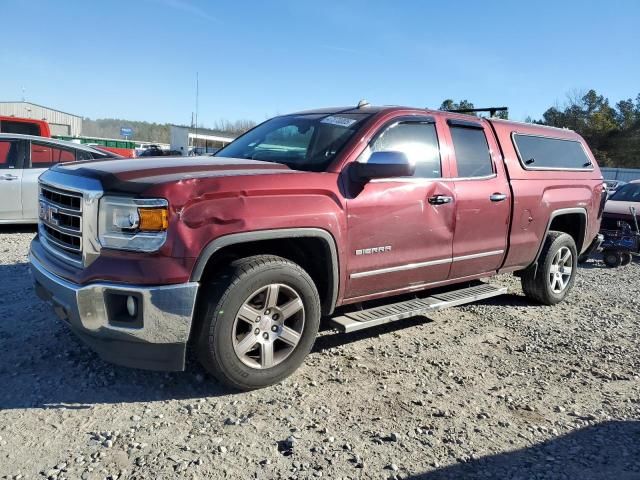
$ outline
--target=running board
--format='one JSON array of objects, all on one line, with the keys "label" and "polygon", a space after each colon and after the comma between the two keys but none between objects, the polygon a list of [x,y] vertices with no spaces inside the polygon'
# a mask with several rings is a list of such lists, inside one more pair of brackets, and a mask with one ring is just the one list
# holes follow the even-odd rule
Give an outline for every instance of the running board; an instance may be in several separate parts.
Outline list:
[{"label": "running board", "polygon": [[414,299],[352,312],[331,319],[332,324],[341,331],[347,333],[395,321],[417,316],[425,315],[429,312],[465,304],[493,297],[507,293],[507,287],[497,287],[487,284],[482,284],[476,286],[450,291],[421,299]]}]

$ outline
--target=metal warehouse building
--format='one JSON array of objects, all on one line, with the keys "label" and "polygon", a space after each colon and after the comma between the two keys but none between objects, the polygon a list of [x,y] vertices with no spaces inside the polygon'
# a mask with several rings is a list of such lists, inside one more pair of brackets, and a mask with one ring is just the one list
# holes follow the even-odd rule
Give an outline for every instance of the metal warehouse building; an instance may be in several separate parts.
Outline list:
[{"label": "metal warehouse building", "polygon": [[0,116],[12,116],[26,118],[30,118],[47,121],[49,123],[52,135],[59,135],[76,137],[80,136],[82,128],[82,117],[28,102],[0,102]]}]

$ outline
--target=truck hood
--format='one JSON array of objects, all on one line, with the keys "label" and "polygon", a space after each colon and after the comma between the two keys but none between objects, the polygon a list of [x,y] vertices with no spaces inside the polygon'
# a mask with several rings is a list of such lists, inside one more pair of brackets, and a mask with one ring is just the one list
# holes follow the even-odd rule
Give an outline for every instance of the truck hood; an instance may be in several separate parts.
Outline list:
[{"label": "truck hood", "polygon": [[105,191],[135,193],[140,193],[156,185],[189,179],[234,176],[299,173],[282,164],[255,160],[207,156],[205,157],[153,157],[133,159],[128,158],[97,161],[87,161],[59,164],[52,169],[65,174],[95,178],[101,182]]}]

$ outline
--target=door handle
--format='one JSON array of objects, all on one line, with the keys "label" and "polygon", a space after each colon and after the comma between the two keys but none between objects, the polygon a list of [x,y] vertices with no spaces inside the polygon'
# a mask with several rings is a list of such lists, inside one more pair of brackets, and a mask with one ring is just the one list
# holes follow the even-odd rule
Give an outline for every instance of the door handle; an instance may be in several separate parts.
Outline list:
[{"label": "door handle", "polygon": [[489,197],[492,202],[497,202],[504,201],[507,197],[507,195],[506,194],[498,193],[494,193]]},{"label": "door handle", "polygon": [[0,178],[11,181],[12,180],[16,180],[20,177],[10,174],[5,174],[0,177]]},{"label": "door handle", "polygon": [[428,199],[429,204],[434,205],[441,205],[451,203],[454,199],[450,196],[438,195],[434,195]]}]

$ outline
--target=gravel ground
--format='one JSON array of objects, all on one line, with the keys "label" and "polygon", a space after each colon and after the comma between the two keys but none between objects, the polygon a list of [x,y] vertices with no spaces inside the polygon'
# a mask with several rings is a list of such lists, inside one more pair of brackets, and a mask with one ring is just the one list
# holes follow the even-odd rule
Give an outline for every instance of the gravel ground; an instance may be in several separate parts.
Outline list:
[{"label": "gravel ground", "polygon": [[252,393],[233,393],[219,386],[193,361],[185,373],[166,374],[126,369],[106,364],[77,340],[33,292],[25,256],[34,230],[0,229],[0,478],[100,479],[133,478],[297,478],[544,479],[640,479],[640,264],[610,271],[600,261],[590,261],[580,272],[574,290],[566,302],[553,308],[531,305],[524,299],[517,279],[504,275],[491,281],[510,287],[507,296],[352,335],[323,334],[302,368],[282,384]]}]

